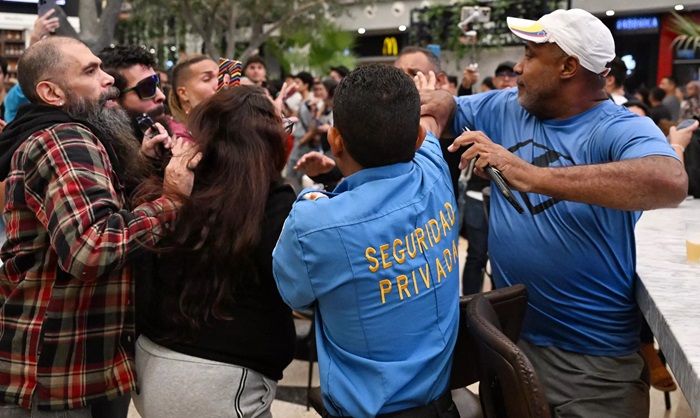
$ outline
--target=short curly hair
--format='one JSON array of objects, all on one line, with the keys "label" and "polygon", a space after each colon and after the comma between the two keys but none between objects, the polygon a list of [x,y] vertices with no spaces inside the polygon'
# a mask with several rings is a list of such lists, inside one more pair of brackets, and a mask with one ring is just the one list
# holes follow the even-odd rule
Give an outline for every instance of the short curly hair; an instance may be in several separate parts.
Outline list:
[{"label": "short curly hair", "polygon": [[114,84],[120,91],[126,88],[126,80],[122,75],[120,71],[138,65],[142,65],[153,69],[157,69],[157,60],[153,54],[143,47],[132,45],[117,45],[107,47],[100,52],[98,56],[102,62],[103,70],[112,76],[115,80]]}]

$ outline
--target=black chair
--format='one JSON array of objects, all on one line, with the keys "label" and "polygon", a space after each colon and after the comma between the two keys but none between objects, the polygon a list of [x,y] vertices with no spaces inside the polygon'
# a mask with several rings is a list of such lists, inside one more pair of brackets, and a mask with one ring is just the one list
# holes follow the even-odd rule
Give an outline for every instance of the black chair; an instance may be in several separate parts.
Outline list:
[{"label": "black chair", "polygon": [[[472,396],[466,387],[479,381],[478,364],[478,355],[475,343],[467,327],[467,317],[466,310],[469,303],[474,297],[483,296],[492,303],[498,314],[500,325],[508,337],[517,341],[519,338],[522,321],[527,305],[527,291],[524,285],[520,284],[513,286],[473,295],[461,296],[459,306],[460,314],[457,340],[454,351],[453,364],[450,379],[450,390],[463,390]],[[309,391],[307,400],[316,411],[321,415],[325,412],[320,387],[314,387]],[[465,410],[471,409],[471,400],[463,396],[452,396],[459,410],[464,416]],[[465,401],[460,404],[460,399]],[[468,411],[477,413],[480,411]]]},{"label": "black chair", "polygon": [[530,362],[525,355],[517,346],[502,330],[499,318],[494,308],[487,298],[479,294],[467,305],[467,320],[468,328],[478,352],[478,364],[480,384],[479,389],[482,408],[485,418],[545,418],[551,415],[544,391]]}]

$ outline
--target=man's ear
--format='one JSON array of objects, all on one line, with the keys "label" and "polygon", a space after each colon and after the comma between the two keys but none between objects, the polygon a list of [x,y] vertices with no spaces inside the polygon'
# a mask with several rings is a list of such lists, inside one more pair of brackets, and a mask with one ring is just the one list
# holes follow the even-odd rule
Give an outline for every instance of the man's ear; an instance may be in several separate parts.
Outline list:
[{"label": "man's ear", "polygon": [[337,160],[341,159],[344,153],[344,145],[342,137],[340,133],[336,127],[331,127],[328,132],[327,138],[333,155]]},{"label": "man's ear", "polygon": [[579,61],[577,57],[573,56],[567,56],[563,58],[561,74],[560,75],[562,79],[567,79],[572,77],[580,70],[581,66]]},{"label": "man's ear", "polygon": [[426,137],[427,133],[426,129],[424,128],[422,124],[419,124],[418,139],[417,137],[416,146],[416,150],[420,149]]},{"label": "man's ear", "polygon": [[436,89],[446,89],[449,83],[447,76],[447,74],[443,72],[440,72],[440,73],[436,75]]},{"label": "man's ear", "polygon": [[42,102],[46,103],[48,105],[57,107],[61,107],[65,104],[66,98],[65,100],[66,95],[62,88],[57,84],[50,81],[41,81],[36,87],[36,92]]}]

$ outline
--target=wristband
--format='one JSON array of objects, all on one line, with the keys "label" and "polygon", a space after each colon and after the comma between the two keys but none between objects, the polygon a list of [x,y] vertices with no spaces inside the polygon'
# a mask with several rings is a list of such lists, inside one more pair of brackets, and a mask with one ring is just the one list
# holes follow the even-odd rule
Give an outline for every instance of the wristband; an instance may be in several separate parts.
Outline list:
[{"label": "wristband", "polygon": [[671,144],[672,147],[679,147],[681,152],[684,152],[685,151],[685,147],[681,146],[683,145],[677,144]]}]

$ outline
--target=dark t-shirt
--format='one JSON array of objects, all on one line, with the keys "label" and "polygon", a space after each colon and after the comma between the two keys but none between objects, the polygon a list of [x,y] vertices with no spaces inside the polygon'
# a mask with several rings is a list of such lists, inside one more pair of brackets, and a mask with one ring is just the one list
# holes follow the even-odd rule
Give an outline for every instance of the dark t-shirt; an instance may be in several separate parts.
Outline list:
[{"label": "dark t-shirt", "polygon": [[657,124],[662,120],[671,121],[671,113],[665,105],[659,105],[650,109],[650,116],[653,121]]},{"label": "dark t-shirt", "polygon": [[[187,341],[172,341],[166,338],[166,329],[169,323],[163,319],[161,290],[166,288],[169,278],[177,273],[178,265],[183,262],[182,255],[165,254],[160,256],[158,269],[147,310],[137,308],[145,317],[144,334],[164,347],[188,355],[250,368],[274,380],[281,380],[283,371],[292,360],[295,347],[296,335],[291,310],[281,299],[272,274],[272,252],[296,197],[291,186],[279,185],[271,188],[267,201],[260,242],[252,255],[258,272],[257,280],[243,280],[234,291],[235,302],[228,310],[232,320],[214,320],[212,325]],[[232,270],[231,275],[238,274]]]}]

